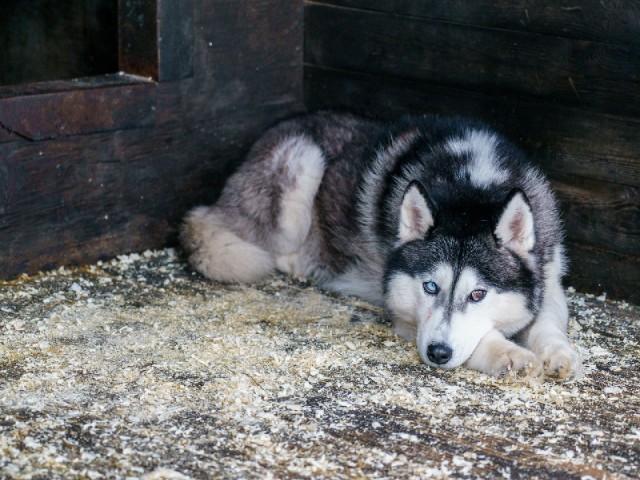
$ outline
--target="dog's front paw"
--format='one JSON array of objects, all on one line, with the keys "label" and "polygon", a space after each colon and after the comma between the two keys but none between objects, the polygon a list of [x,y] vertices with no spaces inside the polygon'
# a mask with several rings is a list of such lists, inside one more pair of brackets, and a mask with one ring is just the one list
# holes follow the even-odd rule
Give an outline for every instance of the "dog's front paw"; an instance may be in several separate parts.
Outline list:
[{"label": "dog's front paw", "polygon": [[530,379],[540,377],[543,373],[543,365],[533,352],[515,345],[514,346],[500,352],[495,352],[495,356],[490,373],[497,376],[505,376],[517,379]]},{"label": "dog's front paw", "polygon": [[540,357],[544,370],[545,375],[552,378],[560,380],[569,380],[582,377],[582,362],[579,355],[568,345],[561,344],[559,345],[551,345],[543,348],[540,353]]},{"label": "dog's front paw", "polygon": [[499,377],[506,377],[519,380],[529,380],[537,378],[543,375],[543,364],[534,353],[513,343],[504,341],[504,343],[491,349],[487,349],[484,356],[481,352],[476,351],[467,364],[468,367]]},{"label": "dog's front paw", "polygon": [[497,376],[503,376],[520,380],[530,380],[535,379],[543,375],[543,364],[535,353],[516,344],[506,339],[500,332],[493,330],[488,333],[480,342],[466,364],[466,367]]}]

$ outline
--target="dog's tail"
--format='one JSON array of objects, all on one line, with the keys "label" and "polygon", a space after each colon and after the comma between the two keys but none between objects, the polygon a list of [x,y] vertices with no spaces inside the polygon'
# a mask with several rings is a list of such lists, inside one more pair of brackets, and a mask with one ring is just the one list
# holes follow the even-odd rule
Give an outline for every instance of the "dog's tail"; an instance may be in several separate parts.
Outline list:
[{"label": "dog's tail", "polygon": [[189,256],[189,261],[194,268],[209,279],[226,282],[251,282],[259,280],[273,271],[274,267],[274,260],[272,255],[264,249],[241,238],[226,226],[222,212],[215,207],[197,207],[189,212],[181,229],[180,238],[182,244]]}]

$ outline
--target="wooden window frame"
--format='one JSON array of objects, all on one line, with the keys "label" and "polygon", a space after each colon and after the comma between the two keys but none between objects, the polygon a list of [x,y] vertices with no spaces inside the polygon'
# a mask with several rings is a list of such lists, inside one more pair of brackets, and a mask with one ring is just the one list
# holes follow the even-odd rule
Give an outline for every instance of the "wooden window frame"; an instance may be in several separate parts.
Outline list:
[{"label": "wooden window frame", "polygon": [[153,126],[156,120],[156,89],[158,83],[193,77],[193,0],[118,0],[118,52],[120,72],[109,74],[69,80],[57,80],[0,87],[0,142],[14,141],[20,138],[32,141],[43,140],[66,136]]}]

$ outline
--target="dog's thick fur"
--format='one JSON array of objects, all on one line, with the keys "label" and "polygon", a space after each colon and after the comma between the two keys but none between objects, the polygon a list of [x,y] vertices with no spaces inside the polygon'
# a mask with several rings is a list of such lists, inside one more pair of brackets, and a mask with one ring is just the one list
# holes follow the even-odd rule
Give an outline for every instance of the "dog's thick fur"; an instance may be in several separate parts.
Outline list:
[{"label": "dog's thick fur", "polygon": [[347,114],[323,112],[288,120],[269,130],[254,146],[245,161],[227,183],[215,206],[194,208],[186,217],[181,238],[192,265],[207,277],[218,281],[249,282],[258,280],[276,269],[293,275],[311,277],[326,287],[387,306],[398,334],[415,341],[424,363],[449,369],[461,365],[484,372],[532,377],[543,375],[567,379],[580,375],[581,362],[566,338],[568,313],[561,281],[564,269],[561,225],[554,196],[541,172],[526,161],[521,151],[483,125],[461,120],[412,116],[387,124]]}]

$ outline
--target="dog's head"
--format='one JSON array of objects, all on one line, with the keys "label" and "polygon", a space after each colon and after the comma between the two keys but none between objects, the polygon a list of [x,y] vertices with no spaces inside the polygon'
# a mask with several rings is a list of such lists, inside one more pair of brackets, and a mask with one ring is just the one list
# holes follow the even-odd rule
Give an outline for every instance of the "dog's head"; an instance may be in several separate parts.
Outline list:
[{"label": "dog's head", "polygon": [[533,270],[533,248],[536,242],[532,210],[524,193],[515,189],[499,202],[471,201],[437,205],[432,202],[420,183],[414,181],[409,184],[403,196],[399,217],[396,247],[389,260],[385,277],[385,298],[387,306],[394,318],[396,331],[406,338],[415,338],[420,355],[424,362],[432,366],[451,368],[461,365],[469,358],[483,336],[494,327],[507,335],[514,334],[526,326],[533,318],[533,304],[536,291]]}]

